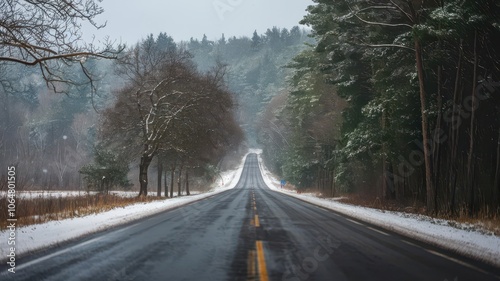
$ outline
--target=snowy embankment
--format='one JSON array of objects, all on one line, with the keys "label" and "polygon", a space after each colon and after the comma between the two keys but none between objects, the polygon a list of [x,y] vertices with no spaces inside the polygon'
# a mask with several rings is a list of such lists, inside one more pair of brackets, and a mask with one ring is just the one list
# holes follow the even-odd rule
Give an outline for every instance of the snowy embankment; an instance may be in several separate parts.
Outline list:
[{"label": "snowy embankment", "polygon": [[[52,198],[57,198],[78,197],[90,195],[96,195],[100,193],[92,191],[89,192],[85,191],[68,191],[52,190],[47,191],[20,191],[16,192],[16,198],[29,199],[38,199],[45,198],[43,199]],[[123,198],[130,198],[135,197],[138,195],[137,191],[110,191],[109,194],[119,196]],[[147,194],[151,197],[156,197],[157,193],[154,191]],[[8,196],[6,192],[2,191],[0,194],[0,198]],[[202,192],[196,191],[190,191],[191,195],[196,195]],[[185,190],[181,193],[185,196]],[[230,174],[229,177],[233,177]],[[164,193],[161,194],[164,196]]]},{"label": "snowy embankment", "polygon": [[269,187],[274,190],[313,204],[319,206],[338,212],[352,218],[372,224],[414,239],[439,247],[453,251],[488,263],[493,265],[500,266],[500,237],[494,235],[485,231],[471,229],[470,225],[462,224],[455,222],[432,218],[427,216],[398,212],[386,211],[340,203],[332,199],[319,198],[312,194],[298,194],[293,191],[280,189],[280,180],[276,179],[272,173],[267,170],[259,153],[259,164],[264,180]]},{"label": "snowy embankment", "polygon": [[[149,203],[140,203],[121,208],[114,209],[109,211],[77,218],[49,222],[41,224],[22,227],[16,229],[16,255],[21,255],[59,244],[63,242],[75,239],[84,235],[104,230],[116,226],[124,224],[158,213],[181,206],[189,204],[212,196],[235,187],[241,175],[244,164],[247,154],[236,169],[227,171],[221,173],[221,177],[216,181],[209,192],[195,195],[162,200]],[[6,241],[0,243],[0,260],[6,259],[7,251],[9,247],[7,243],[10,231],[4,230],[0,232],[0,241]]]}]

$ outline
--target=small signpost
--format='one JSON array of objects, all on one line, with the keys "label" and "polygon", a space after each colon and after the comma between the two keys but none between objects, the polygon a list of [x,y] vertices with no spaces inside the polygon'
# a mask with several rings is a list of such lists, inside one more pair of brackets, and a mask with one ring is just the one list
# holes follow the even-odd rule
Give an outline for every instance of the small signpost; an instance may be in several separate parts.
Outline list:
[{"label": "small signpost", "polygon": [[281,188],[283,188],[286,184],[286,182],[283,178],[280,183]]}]

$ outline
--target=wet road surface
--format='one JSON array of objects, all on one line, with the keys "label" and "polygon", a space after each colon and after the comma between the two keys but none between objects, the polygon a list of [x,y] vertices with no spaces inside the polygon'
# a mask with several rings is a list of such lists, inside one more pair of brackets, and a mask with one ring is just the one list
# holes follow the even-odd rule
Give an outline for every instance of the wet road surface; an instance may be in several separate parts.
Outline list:
[{"label": "wet road surface", "polygon": [[5,274],[7,267],[0,265],[0,280],[90,280],[94,281],[133,280],[285,280],[293,281],[306,280],[428,280],[432,281],[499,280],[500,270],[487,265],[401,236],[396,234],[349,218],[268,189],[261,176],[257,156],[251,153],[247,158],[240,180],[236,188],[197,202],[147,218],[129,225],[92,235],[80,240],[35,255],[20,259],[15,275]]}]

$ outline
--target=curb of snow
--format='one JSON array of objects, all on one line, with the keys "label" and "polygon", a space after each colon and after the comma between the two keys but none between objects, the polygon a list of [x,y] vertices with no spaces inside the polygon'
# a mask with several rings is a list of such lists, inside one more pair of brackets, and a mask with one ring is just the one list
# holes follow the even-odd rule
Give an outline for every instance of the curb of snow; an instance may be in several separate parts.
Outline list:
[{"label": "curb of snow", "polygon": [[458,229],[447,225],[437,224],[434,219],[426,216],[409,214],[398,212],[387,211],[345,204],[331,200],[320,198],[313,195],[298,194],[292,191],[279,190],[280,182],[272,173],[268,171],[263,162],[260,154],[258,154],[259,164],[265,183],[273,190],[301,200],[342,214],[348,217],[371,224],[410,238],[472,258],[476,259],[500,268],[500,238],[492,234],[490,235],[471,230]]}]

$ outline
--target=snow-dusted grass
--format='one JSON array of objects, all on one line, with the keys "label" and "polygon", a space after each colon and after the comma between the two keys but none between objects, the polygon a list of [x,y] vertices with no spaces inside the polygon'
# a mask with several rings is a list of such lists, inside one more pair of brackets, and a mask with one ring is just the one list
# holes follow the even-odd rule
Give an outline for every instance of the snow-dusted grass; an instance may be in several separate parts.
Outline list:
[{"label": "snow-dusted grass", "polygon": [[[145,217],[194,202],[220,193],[235,187],[241,175],[244,164],[247,154],[236,169],[223,172],[221,176],[224,181],[220,180],[214,184],[209,192],[190,196],[159,200],[148,203],[139,203],[101,213],[75,218],[49,222],[41,224],[28,226],[17,228],[16,235],[16,255],[21,256],[24,254],[45,248],[56,245],[62,242],[71,240],[87,234],[98,232],[112,227],[132,222],[141,218]],[[7,229],[0,232],[0,262],[6,259],[8,247],[7,243],[10,232]]]},{"label": "snow-dusted grass", "polygon": [[[113,195],[96,194],[98,195],[79,196],[41,197],[30,198],[22,197],[16,197],[15,205],[17,222],[18,226],[24,226],[43,223],[54,220],[60,220],[108,211],[112,209],[138,203],[152,202],[159,199],[155,197],[124,197]],[[0,212],[0,229],[5,229],[9,223],[7,219],[9,218],[7,212]],[[0,201],[0,205],[7,205],[7,199],[3,197]]]},{"label": "snow-dusted grass", "polygon": [[[47,190],[35,190],[33,191],[20,191],[16,192],[16,197],[23,199],[34,199],[59,198],[78,197],[82,197],[90,195],[97,195],[100,193],[93,191],[88,192],[86,191],[69,191]],[[119,196],[125,198],[137,197],[139,191],[110,191],[109,194]],[[151,190],[148,194],[149,197],[157,197],[157,194],[155,190]],[[0,198],[3,198],[7,196],[7,192],[3,191],[0,194]],[[190,191],[191,195],[195,195],[202,193],[199,191]],[[177,195],[177,190],[175,190],[174,195]],[[184,190],[181,195],[186,195]],[[164,196],[164,192],[162,192],[162,196]]]},{"label": "snow-dusted grass", "polygon": [[385,211],[369,208],[344,204],[335,199],[331,199],[319,198],[313,194],[297,194],[296,192],[284,189],[280,189],[280,181],[270,172],[266,168],[259,153],[259,161],[262,174],[266,183],[271,189],[319,206],[341,213],[345,215],[389,230],[403,235],[418,240],[468,256],[478,259],[500,267],[500,237],[496,236],[492,233],[476,228],[471,228],[470,225],[430,217],[422,215],[404,213],[400,212]]},{"label": "snow-dusted grass", "polygon": [[[47,190],[44,190],[40,191],[20,191],[16,192],[16,197],[18,198],[27,199],[50,198],[56,198],[77,197],[91,195],[95,195],[99,193],[95,192],[91,192],[89,193],[85,191],[67,191]],[[8,194],[5,192],[0,192],[0,198],[4,197]]]}]

